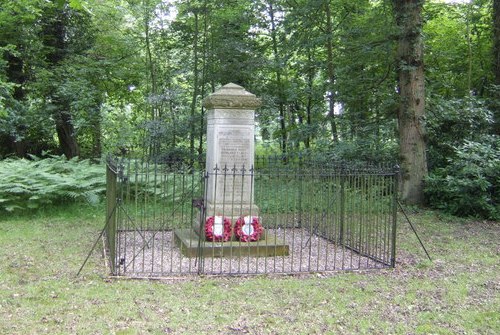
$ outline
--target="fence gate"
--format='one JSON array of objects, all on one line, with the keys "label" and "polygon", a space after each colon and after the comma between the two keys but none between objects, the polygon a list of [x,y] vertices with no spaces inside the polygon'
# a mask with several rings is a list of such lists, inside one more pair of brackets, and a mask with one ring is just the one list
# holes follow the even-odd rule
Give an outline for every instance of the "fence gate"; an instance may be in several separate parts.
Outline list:
[{"label": "fence gate", "polygon": [[[109,159],[107,166],[107,191],[106,238],[112,274],[122,276],[146,277],[197,274],[218,274],[222,275],[276,273],[320,272],[344,270],[356,270],[391,267],[395,265],[396,241],[397,170],[379,167],[348,168],[344,165],[330,165],[294,164],[280,160],[275,164],[256,162],[256,168],[224,167],[211,171],[131,159]],[[225,222],[230,232],[227,241],[208,240],[205,222],[210,222],[213,230],[218,221],[221,228]],[[250,191],[250,196],[256,204],[256,208],[246,208],[234,198]],[[209,197],[210,202],[218,202],[219,206],[210,206],[207,201],[208,184],[216,185],[216,199]],[[248,236],[260,235],[257,241],[247,242],[237,235],[246,229]],[[235,190],[245,178],[251,178],[251,188],[239,191]],[[258,227],[263,227],[262,233],[257,234]]]}]

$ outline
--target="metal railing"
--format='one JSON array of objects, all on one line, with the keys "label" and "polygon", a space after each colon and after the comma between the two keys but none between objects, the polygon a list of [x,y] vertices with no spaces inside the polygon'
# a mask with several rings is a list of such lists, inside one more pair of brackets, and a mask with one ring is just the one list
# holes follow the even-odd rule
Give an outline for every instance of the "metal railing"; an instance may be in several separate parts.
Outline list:
[{"label": "metal railing", "polygon": [[[255,167],[221,167],[209,172],[133,159],[109,160],[107,171],[107,210],[106,239],[110,257],[111,271],[114,275],[137,276],[167,276],[199,273],[225,275],[273,273],[323,272],[343,270],[360,270],[395,266],[398,169],[378,166],[354,166],[343,163],[328,164],[316,163],[309,159],[285,160],[281,158],[275,159],[255,160]],[[245,217],[256,218],[265,231],[257,242],[244,242],[235,237],[234,230],[229,241],[207,241],[204,226],[209,217],[220,217],[228,220],[233,231],[237,220]],[[215,189],[210,189],[209,185],[215,185]]]}]

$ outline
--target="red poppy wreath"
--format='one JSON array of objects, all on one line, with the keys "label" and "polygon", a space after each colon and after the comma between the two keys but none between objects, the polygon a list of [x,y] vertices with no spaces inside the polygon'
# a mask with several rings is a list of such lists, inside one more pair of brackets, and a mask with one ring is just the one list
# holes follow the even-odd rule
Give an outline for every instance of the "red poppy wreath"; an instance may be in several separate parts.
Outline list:
[{"label": "red poppy wreath", "polygon": [[258,217],[254,216],[247,216],[243,217],[239,217],[235,224],[234,232],[237,239],[243,242],[247,242],[258,241],[261,237],[264,231],[264,229],[260,223]]},{"label": "red poppy wreath", "polygon": [[232,234],[231,227],[231,221],[227,217],[219,216],[212,216],[207,218],[205,225],[205,236],[208,241],[221,242],[225,242],[230,240]]}]

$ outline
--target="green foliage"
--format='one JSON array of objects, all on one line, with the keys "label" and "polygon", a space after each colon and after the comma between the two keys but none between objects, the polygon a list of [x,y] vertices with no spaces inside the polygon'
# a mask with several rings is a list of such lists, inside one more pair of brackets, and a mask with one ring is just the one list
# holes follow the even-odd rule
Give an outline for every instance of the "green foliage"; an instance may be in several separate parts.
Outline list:
[{"label": "green foliage", "polygon": [[350,215],[373,215],[382,213],[389,208],[392,200],[391,181],[379,176],[360,175],[355,177],[344,175],[331,176],[327,177],[321,173],[315,176],[311,176],[306,173],[302,175],[290,171],[291,177],[266,175],[258,176],[255,181],[255,200],[262,213],[267,215],[279,213],[288,214],[294,211],[312,215],[321,211],[326,216],[325,208],[332,210],[336,215],[340,215],[341,209]]},{"label": "green foliage", "polygon": [[426,1],[424,14],[426,21],[424,32],[426,52],[425,56],[427,87],[436,93],[451,97],[460,97],[473,93],[482,96],[489,82],[492,62],[487,59],[491,56],[492,33],[491,28],[491,0],[475,0],[467,3],[450,5],[440,2]]},{"label": "green foliage", "polygon": [[481,142],[483,137],[489,133],[493,120],[492,113],[486,107],[484,101],[476,97],[470,97],[455,99],[446,99],[441,96],[436,95],[432,95],[427,98],[428,103],[427,112],[428,155],[429,165],[430,169],[444,167],[448,165],[449,159],[455,157],[455,148],[461,146],[465,140],[477,142]]},{"label": "green foliage", "polygon": [[127,188],[128,196],[135,200],[156,202],[158,200],[163,199],[165,203],[183,201],[191,200],[193,196],[201,195],[202,191],[201,182],[202,176],[195,173],[190,173],[187,171],[168,172],[160,171],[161,167],[154,166],[143,167],[142,171],[137,173],[132,171],[123,186]]},{"label": "green foliage", "polygon": [[[106,140],[105,121],[109,119],[105,106],[118,102],[121,109],[135,97],[128,91],[128,85],[135,84],[143,71],[138,70],[134,48],[138,48],[136,41],[120,23],[128,12],[100,1],[84,0],[61,0],[55,1],[33,0],[22,0],[3,4],[0,9],[0,154],[4,157],[14,153],[22,158],[30,154],[40,155],[42,151],[60,152],[56,147],[70,145],[67,140],[59,138],[66,135],[75,139],[80,149],[80,157],[99,157]],[[70,130],[63,132],[55,130],[63,124]]]},{"label": "green foliage", "polygon": [[[205,150],[206,112],[201,105],[202,98],[228,82],[238,83],[262,99],[264,105],[255,113],[259,132],[256,143],[257,151],[290,153],[304,149],[314,151],[326,150],[334,152],[324,158],[378,163],[396,160],[398,151],[396,118],[398,107],[394,57],[397,32],[390,1],[349,0],[311,1],[228,0],[218,1],[168,1],[154,0],[132,1],[86,0],[4,0],[0,6],[0,158],[16,155],[21,157],[46,151],[62,153],[65,146],[70,147],[71,155],[94,157],[122,148],[162,160],[192,163]],[[429,169],[450,169],[449,162],[458,160],[455,149],[470,141],[481,143],[483,136],[491,131],[491,111],[498,107],[494,101],[485,102],[495,91],[493,78],[491,0],[476,0],[465,3],[425,1],[423,34],[425,49],[426,102]],[[328,109],[335,105],[335,115]]]},{"label": "green foliage", "polygon": [[426,193],[429,205],[455,215],[476,216],[494,219],[500,217],[498,205],[499,198],[498,183],[500,176],[500,157],[498,141],[498,137],[488,135],[491,131],[493,120],[492,114],[484,100],[478,97],[454,98],[450,99],[437,95],[431,95],[428,99],[427,117],[428,145],[428,155],[430,174],[426,181]]},{"label": "green foliage", "polygon": [[373,138],[360,138],[355,141],[346,141],[339,143],[332,148],[327,158],[339,161],[345,161],[353,163],[351,164],[360,163],[385,164],[395,162],[397,161],[398,146],[396,141],[392,140],[383,142]]},{"label": "green foliage", "polygon": [[500,190],[498,186],[500,182],[500,142],[498,136],[487,136],[480,142],[467,141],[462,145],[455,148],[455,158],[448,158],[449,166],[435,169],[428,177],[426,181],[426,195],[431,206],[459,216],[476,216],[496,220],[500,219]]},{"label": "green foliage", "polygon": [[83,200],[93,204],[98,203],[106,188],[105,184],[104,169],[102,165],[90,164],[89,160],[81,160],[73,159],[68,161],[63,157],[53,156],[48,158],[40,159],[32,156],[33,160],[19,159],[8,159],[0,162],[0,210],[13,211],[28,209],[35,209],[45,205],[75,202]]}]

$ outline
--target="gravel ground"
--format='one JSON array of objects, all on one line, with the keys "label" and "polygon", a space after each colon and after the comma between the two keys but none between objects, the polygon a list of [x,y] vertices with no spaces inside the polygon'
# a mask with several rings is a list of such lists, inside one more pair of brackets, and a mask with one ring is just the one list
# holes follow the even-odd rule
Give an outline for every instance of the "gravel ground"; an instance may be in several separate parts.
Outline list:
[{"label": "gravel ground", "polygon": [[[387,266],[359,254],[316,235],[312,235],[304,229],[297,228],[269,230],[266,233],[285,241],[289,246],[289,256],[255,257],[206,257],[202,266],[203,274],[220,274],[225,275],[248,274],[283,273],[316,272],[326,272],[344,270],[361,270],[387,267]],[[120,264],[119,269],[119,275],[134,277],[153,277],[186,275],[197,273],[199,268],[198,259],[185,257],[174,243],[172,231],[140,232],[129,231],[120,233],[118,243]],[[149,246],[144,247],[146,240]]]}]

